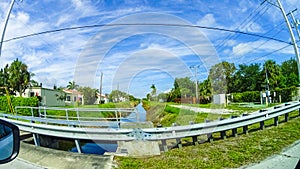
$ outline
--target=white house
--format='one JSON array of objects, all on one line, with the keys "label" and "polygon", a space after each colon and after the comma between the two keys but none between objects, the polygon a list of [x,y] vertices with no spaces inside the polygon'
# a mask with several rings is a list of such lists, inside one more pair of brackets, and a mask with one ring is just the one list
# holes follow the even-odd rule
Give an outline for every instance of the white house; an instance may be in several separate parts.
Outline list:
[{"label": "white house", "polygon": [[[103,103],[108,103],[109,101],[108,96],[104,94],[101,94],[101,99],[103,101],[105,102]],[[97,99],[95,103],[95,104],[99,104],[100,102],[100,95],[98,92],[97,94]]]}]

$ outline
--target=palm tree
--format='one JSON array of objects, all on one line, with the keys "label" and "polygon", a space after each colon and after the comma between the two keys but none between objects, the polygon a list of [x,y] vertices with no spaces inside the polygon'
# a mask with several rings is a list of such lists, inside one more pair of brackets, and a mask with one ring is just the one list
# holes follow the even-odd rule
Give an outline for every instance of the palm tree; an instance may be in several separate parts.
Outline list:
[{"label": "palm tree", "polygon": [[154,84],[152,84],[150,88],[152,89],[151,94],[152,98],[155,98],[156,96],[156,88]]},{"label": "palm tree", "polygon": [[75,81],[70,81],[68,85],[67,84],[67,88],[72,90],[77,89],[78,89],[79,85],[76,84]]}]

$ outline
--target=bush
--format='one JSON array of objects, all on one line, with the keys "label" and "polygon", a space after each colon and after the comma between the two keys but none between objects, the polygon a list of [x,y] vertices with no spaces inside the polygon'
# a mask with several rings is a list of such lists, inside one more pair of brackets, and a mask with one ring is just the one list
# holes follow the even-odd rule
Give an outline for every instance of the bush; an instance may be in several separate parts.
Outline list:
[{"label": "bush", "polygon": [[180,108],[174,107],[172,107],[168,105],[166,105],[164,112],[165,110],[165,112],[178,115],[180,111]]},{"label": "bush", "polygon": [[[23,106],[38,107],[38,103],[39,101],[37,97],[24,98],[22,97],[11,97],[11,100],[13,108],[15,108],[17,106]],[[7,113],[11,113],[7,102],[7,97],[5,96],[1,96],[0,99],[0,110],[5,112]],[[29,109],[21,109],[16,112],[20,115],[32,115],[31,110]],[[36,111],[34,111],[34,115],[37,116],[38,112]]]},{"label": "bush", "polygon": [[238,93],[233,93],[233,102],[260,102],[260,92],[258,91],[246,91],[248,92]]},{"label": "bush", "polygon": [[272,92],[273,94],[275,90],[276,94],[276,99],[279,100],[279,95],[281,95],[281,100],[282,102],[286,102],[291,101],[296,94],[297,94],[297,89],[298,91],[297,87],[293,86],[293,87],[284,88],[280,89],[276,89],[273,91]]}]

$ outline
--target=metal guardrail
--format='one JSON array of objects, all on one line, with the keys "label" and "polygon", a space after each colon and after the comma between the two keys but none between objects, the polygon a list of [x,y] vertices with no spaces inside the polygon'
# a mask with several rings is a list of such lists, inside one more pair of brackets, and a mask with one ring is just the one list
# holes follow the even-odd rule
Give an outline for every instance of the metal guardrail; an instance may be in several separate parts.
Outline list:
[{"label": "metal guardrail", "polygon": [[[149,128],[141,129],[137,128],[133,129],[113,128],[77,128],[65,126],[49,125],[49,123],[54,123],[61,124],[56,121],[52,121],[49,119],[42,119],[46,121],[40,121],[36,119],[22,117],[22,116],[8,116],[4,119],[16,124],[22,130],[37,134],[74,139],[75,141],[89,139],[103,141],[130,141],[135,140],[158,141],[162,141],[163,146],[165,151],[167,151],[166,140],[175,139],[180,143],[180,138],[191,137],[196,145],[198,141],[196,136],[207,135],[210,140],[212,133],[220,132],[222,138],[226,137],[226,131],[231,130],[235,137],[237,134],[237,128],[243,128],[244,133],[248,133],[248,126],[259,122],[261,130],[265,127],[264,121],[271,119],[274,119],[274,125],[278,125],[278,117],[284,115],[285,117],[285,121],[288,121],[288,114],[293,111],[300,109],[300,101],[291,102],[278,106],[276,106],[270,109],[263,110],[250,114],[222,120],[183,126],[176,126],[160,128]],[[45,122],[46,124],[24,122],[24,120],[35,120],[35,122]],[[20,119],[19,120],[11,119],[12,118]],[[37,145],[39,143],[35,141]]]},{"label": "metal guardrail", "polygon": [[[70,121],[77,124],[76,121],[120,121],[125,119],[128,120],[135,121],[139,121],[139,116],[137,110],[134,108],[71,108],[49,107],[36,107],[20,106],[16,106],[15,109],[16,115],[18,115],[18,112],[25,109],[29,109],[31,113],[31,117],[36,117],[51,119],[58,119]],[[54,115],[53,111],[62,112],[66,115],[63,116]],[[108,117],[110,118],[104,117],[105,112],[106,113],[113,113],[115,117]],[[21,119],[24,118],[28,118],[25,116],[16,116]],[[127,115],[132,113],[135,115],[131,117]],[[59,124],[64,124],[66,123],[56,122]],[[40,121],[38,120],[40,119],[36,118],[34,120]],[[37,116],[35,116],[35,112],[37,112]],[[52,111],[51,115],[49,111]],[[89,116],[86,116],[88,112]],[[76,114],[74,117],[74,113]],[[94,116],[97,115],[99,116]]]}]

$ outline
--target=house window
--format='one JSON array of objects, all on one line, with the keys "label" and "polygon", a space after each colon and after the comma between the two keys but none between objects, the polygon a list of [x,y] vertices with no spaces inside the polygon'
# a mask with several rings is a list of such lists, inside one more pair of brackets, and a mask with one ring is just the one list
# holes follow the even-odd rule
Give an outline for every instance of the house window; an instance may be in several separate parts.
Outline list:
[{"label": "house window", "polygon": [[30,97],[34,97],[35,93],[34,92],[30,92]]},{"label": "house window", "polygon": [[71,101],[71,97],[70,96],[66,96],[66,101]]},{"label": "house window", "polygon": [[76,98],[77,100],[76,96],[74,96],[74,100],[72,101],[76,102]]}]

